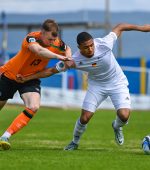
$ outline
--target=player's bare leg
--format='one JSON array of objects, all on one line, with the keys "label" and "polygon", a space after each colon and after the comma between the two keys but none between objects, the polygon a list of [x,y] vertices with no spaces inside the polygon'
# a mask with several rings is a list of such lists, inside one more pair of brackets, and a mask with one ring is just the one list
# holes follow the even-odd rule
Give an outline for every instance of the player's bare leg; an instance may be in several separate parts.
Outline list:
[{"label": "player's bare leg", "polygon": [[24,93],[22,96],[23,101],[24,101],[25,106],[25,110],[22,111],[14,120],[10,125],[8,128],[1,137],[0,140],[2,141],[0,146],[3,150],[7,150],[10,149],[10,143],[8,141],[11,136],[16,133],[29,123],[29,122],[39,108],[40,102],[40,94],[35,92],[27,92],[29,93]]}]

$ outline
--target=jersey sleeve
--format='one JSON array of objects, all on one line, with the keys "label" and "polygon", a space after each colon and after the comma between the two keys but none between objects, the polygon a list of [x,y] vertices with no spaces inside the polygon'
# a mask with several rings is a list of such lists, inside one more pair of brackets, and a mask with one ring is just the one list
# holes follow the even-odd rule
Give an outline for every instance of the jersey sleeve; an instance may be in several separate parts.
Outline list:
[{"label": "jersey sleeve", "polygon": [[26,37],[25,37],[22,43],[22,48],[28,48],[29,46],[30,45],[34,43],[38,43],[35,37],[33,36],[28,36]]},{"label": "jersey sleeve", "polygon": [[110,49],[112,50],[115,43],[117,39],[117,35],[113,32],[110,32],[109,34],[102,38],[97,38],[97,42],[98,41],[102,44],[100,45],[105,45],[106,46]]},{"label": "jersey sleeve", "polygon": [[34,43],[38,43],[37,39],[33,36],[27,36],[26,39],[27,44],[29,45]]},{"label": "jersey sleeve", "polygon": [[36,38],[32,36],[28,36],[27,35],[26,40],[28,43],[36,42]]}]

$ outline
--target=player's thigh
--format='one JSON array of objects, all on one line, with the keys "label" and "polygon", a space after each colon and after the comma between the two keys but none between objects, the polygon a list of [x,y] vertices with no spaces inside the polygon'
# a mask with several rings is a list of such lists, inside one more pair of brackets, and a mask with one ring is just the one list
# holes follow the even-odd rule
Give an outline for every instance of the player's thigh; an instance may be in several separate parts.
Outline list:
[{"label": "player's thigh", "polygon": [[101,91],[99,87],[96,86],[94,87],[95,86],[88,88],[86,95],[83,102],[82,109],[86,110],[90,112],[93,112],[94,113],[99,105],[107,98],[107,95]]},{"label": "player's thigh", "polygon": [[109,96],[110,96],[112,102],[116,110],[122,109],[123,108],[130,109],[131,107],[131,100],[128,87],[126,86],[118,86],[118,89],[113,90],[111,91]]},{"label": "player's thigh", "polygon": [[32,81],[25,83],[21,85],[18,91],[19,91],[20,95],[24,102],[25,106],[29,108],[34,111],[37,111],[40,105],[40,91],[41,93],[40,81],[36,80],[35,80],[33,81]]}]

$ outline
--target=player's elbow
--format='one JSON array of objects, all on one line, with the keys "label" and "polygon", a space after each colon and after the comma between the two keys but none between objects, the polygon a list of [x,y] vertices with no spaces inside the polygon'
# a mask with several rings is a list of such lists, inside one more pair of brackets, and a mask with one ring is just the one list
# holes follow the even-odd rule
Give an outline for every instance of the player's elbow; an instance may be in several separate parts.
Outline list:
[{"label": "player's elbow", "polygon": [[117,25],[113,28],[113,30],[112,31],[116,33],[117,36],[120,36],[123,31],[126,31],[131,30],[131,25],[126,23],[121,23]]},{"label": "player's elbow", "polygon": [[112,29],[122,31],[126,28],[128,24],[124,23],[120,23],[118,24]]},{"label": "player's elbow", "polygon": [[117,25],[116,28],[121,31],[125,31],[136,30],[137,29],[137,25],[125,23],[121,23]]}]

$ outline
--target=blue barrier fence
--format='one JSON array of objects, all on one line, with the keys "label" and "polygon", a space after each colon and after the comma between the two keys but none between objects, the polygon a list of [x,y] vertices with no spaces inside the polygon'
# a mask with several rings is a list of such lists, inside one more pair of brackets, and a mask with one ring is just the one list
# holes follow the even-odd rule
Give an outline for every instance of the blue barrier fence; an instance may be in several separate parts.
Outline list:
[{"label": "blue barrier fence", "polygon": [[[129,83],[130,94],[131,93],[136,94],[140,94],[141,79],[141,75],[140,77],[141,73],[140,72],[124,71],[124,72],[128,79]],[[136,67],[141,67],[141,59],[139,58],[117,58],[117,60],[120,66]]]},{"label": "blue barrier fence", "polygon": [[[129,85],[130,93],[135,94],[141,94],[141,89],[145,89],[145,93],[147,93],[147,87],[148,89],[147,83],[148,85],[147,80],[148,78],[147,73],[144,73],[146,78],[143,81],[141,74],[141,72],[128,71],[124,70],[124,72],[128,79],[129,83]],[[83,80],[82,79],[81,72],[78,71],[74,69],[71,69],[66,72],[67,74],[67,88],[70,89],[80,89],[82,88],[82,84],[81,86]],[[61,88],[62,86],[62,74],[59,73],[53,76],[41,79],[42,85],[43,86],[54,87]],[[141,64],[141,60],[143,60],[139,57],[133,58],[132,57],[124,58],[119,58],[118,56],[117,60],[120,66],[134,67],[137,68],[143,67]],[[53,67],[56,63],[59,60],[53,59],[49,62],[47,67]],[[145,66],[146,68],[150,68],[150,61],[147,61]],[[10,58],[14,56],[14,54],[9,54]],[[146,82],[143,82],[144,81]]]}]

